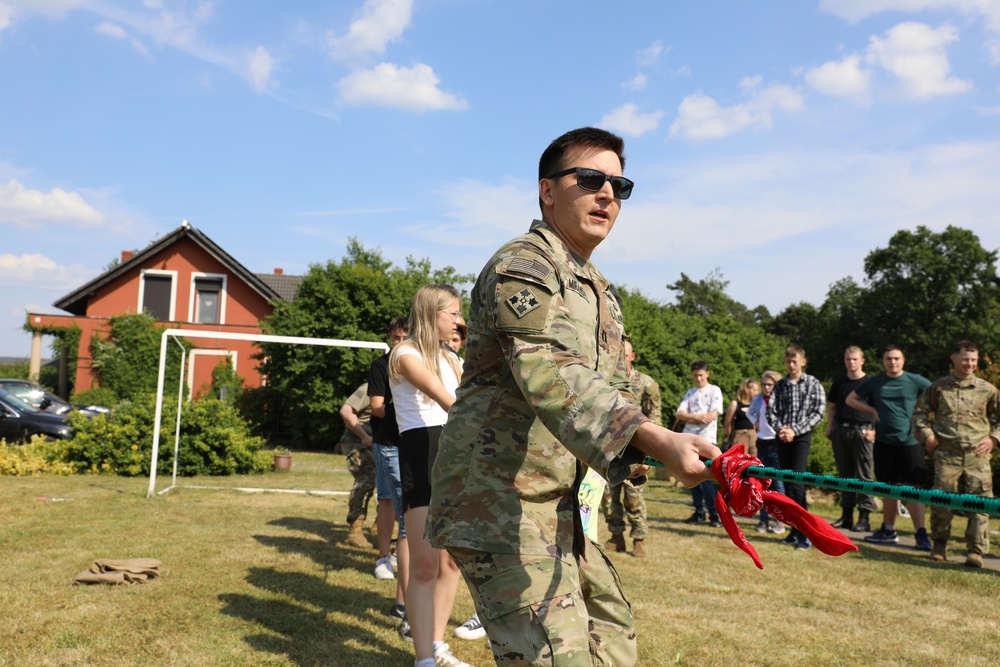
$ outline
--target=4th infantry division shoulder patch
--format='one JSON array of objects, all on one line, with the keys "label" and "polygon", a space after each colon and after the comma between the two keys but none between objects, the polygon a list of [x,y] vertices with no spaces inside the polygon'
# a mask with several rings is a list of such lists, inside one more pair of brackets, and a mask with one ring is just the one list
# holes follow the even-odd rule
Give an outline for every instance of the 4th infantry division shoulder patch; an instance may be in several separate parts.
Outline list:
[{"label": "4th infantry division shoulder patch", "polygon": [[524,288],[507,298],[506,302],[514,312],[519,319],[523,317],[540,306],[541,304],[539,300],[529,288],[525,287]]}]

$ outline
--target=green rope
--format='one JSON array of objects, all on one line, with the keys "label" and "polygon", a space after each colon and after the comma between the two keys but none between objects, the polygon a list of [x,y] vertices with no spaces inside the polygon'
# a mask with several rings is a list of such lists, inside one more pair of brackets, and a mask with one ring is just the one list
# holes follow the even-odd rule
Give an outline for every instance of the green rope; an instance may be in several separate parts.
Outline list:
[{"label": "green rope", "polygon": [[[1000,517],[1000,498],[992,498],[969,494],[959,494],[936,490],[929,490],[906,486],[892,485],[880,482],[872,482],[851,478],[845,478],[759,466],[750,466],[743,472],[744,476],[762,479],[771,479],[828,489],[886,497],[909,502],[917,502],[929,505],[945,507],[953,511],[970,512]],[[663,463],[647,457],[645,464],[663,468]],[[711,466],[712,460],[707,460],[705,466]]]}]

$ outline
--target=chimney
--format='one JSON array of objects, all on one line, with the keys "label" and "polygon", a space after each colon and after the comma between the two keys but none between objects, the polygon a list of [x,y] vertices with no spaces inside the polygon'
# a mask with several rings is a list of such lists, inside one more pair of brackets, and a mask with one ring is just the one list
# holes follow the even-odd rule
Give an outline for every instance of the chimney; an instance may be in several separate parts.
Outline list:
[{"label": "chimney", "polygon": [[274,275],[283,275],[283,268],[274,268]]},{"label": "chimney", "polygon": [[121,253],[121,263],[124,263],[131,259],[134,255],[134,251],[124,250]]}]

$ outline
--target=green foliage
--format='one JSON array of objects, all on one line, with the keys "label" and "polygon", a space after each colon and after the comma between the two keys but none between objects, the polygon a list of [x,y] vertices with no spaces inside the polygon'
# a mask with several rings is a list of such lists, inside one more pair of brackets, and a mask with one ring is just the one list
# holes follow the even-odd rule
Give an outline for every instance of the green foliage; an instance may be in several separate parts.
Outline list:
[{"label": "green foliage", "polygon": [[[367,249],[352,238],[342,261],[311,266],[298,289],[294,302],[282,302],[262,325],[267,334],[367,341],[384,341],[386,334],[385,327],[393,317],[409,314],[412,298],[419,287],[430,283],[467,284],[473,276],[459,275],[450,267],[435,271],[427,260],[408,259],[405,268],[396,267],[382,257],[380,251]],[[286,422],[297,445],[332,449],[345,429],[338,413],[345,399],[366,379],[370,363],[382,353],[374,350],[262,343],[262,370],[280,393]]]},{"label": "green foliage", "polygon": [[79,404],[93,405],[102,406],[110,408],[114,407],[119,401],[118,397],[114,391],[108,388],[102,387],[97,387],[75,393],[72,397],[71,402]]},{"label": "green foliage", "polygon": [[[111,317],[109,321],[110,333],[106,340],[95,334],[91,340],[92,367],[101,386],[112,390],[119,399],[134,401],[156,391],[162,333],[167,327],[157,326],[152,316],[145,312],[137,314],[128,314]],[[167,347],[167,362],[165,378],[164,395],[175,396],[178,390],[179,368],[182,350],[177,344],[171,342]],[[185,341],[179,341],[183,346],[190,347]]]},{"label": "green foliage", "polygon": [[672,427],[676,409],[687,390],[691,388],[690,365],[700,358],[709,364],[712,382],[722,389],[726,405],[733,398],[741,381],[748,377],[758,377],[764,370],[783,370],[783,343],[756,325],[744,323],[728,312],[719,314],[712,313],[688,312],[689,306],[684,307],[658,304],[639,292],[625,288],[616,288],[622,302],[626,331],[630,334],[636,355],[635,366],[655,379],[660,384],[664,425]]},{"label": "green foliage", "polygon": [[50,441],[43,436],[35,435],[29,441],[22,444],[9,445],[4,439],[0,439],[0,476],[30,476],[44,474],[66,475],[75,472],[71,466],[60,460],[62,449],[60,442]]},{"label": "green foliage", "polygon": [[814,429],[807,465],[807,472],[818,474],[836,476],[837,472],[831,441],[826,435],[828,427],[826,418]]},{"label": "green foliage", "polygon": [[[74,437],[64,442],[62,459],[71,465],[77,472],[114,473],[126,476],[148,475],[150,470],[155,412],[155,395],[149,394],[136,401],[122,401],[111,415],[102,414],[90,419],[78,414],[69,417]],[[253,436],[235,408],[214,398],[186,403],[182,412],[178,466],[178,475],[224,475],[262,472],[269,468],[269,458],[260,452],[264,443],[263,439]],[[173,464],[173,426],[176,422],[176,406],[164,404],[161,422],[158,473],[171,473]]]},{"label": "green foliage", "polygon": [[886,247],[872,250],[865,259],[866,284],[859,285],[849,277],[832,284],[824,303],[818,308],[804,302],[787,307],[768,327],[771,332],[786,340],[799,342],[806,348],[809,361],[808,372],[826,380],[842,373],[843,349],[855,344],[866,351],[866,372],[881,372],[880,356],[883,346],[892,343],[902,346],[907,358],[906,369],[934,379],[949,372],[949,355],[954,342],[964,338],[977,342],[983,367],[993,379],[1000,378],[996,364],[1000,357],[1000,284],[997,280],[997,252],[984,250],[974,232],[951,226],[938,234],[921,225],[913,231],[902,230],[893,235]]},{"label": "green foliage", "polygon": [[207,397],[222,400],[224,395],[227,402],[238,403],[240,398],[244,391],[244,379],[238,374],[230,362],[230,358],[226,356],[222,362],[216,365],[212,372],[212,383]]}]

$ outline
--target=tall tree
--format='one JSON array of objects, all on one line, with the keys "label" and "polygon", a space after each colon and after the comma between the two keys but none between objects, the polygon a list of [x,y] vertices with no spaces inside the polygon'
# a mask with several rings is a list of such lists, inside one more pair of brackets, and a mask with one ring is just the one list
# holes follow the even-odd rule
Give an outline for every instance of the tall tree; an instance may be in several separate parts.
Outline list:
[{"label": "tall tree", "polygon": [[[453,268],[433,269],[428,260],[407,259],[406,267],[399,268],[383,258],[380,251],[367,249],[352,237],[342,261],[313,265],[304,277],[293,301],[277,304],[274,313],[262,324],[266,333],[278,335],[384,342],[386,325],[394,316],[408,316],[412,299],[419,287],[432,283],[448,283],[459,287],[472,281],[472,276],[457,274]],[[321,448],[331,448],[345,430],[338,412],[345,399],[367,378],[370,363],[381,353],[370,350],[265,343],[261,345],[264,371],[279,394],[284,407],[283,420],[298,444]]]},{"label": "tall tree", "polygon": [[981,348],[981,356],[996,361],[1000,343],[1000,290],[996,266],[997,252],[984,249],[977,235],[966,229],[950,226],[938,234],[921,225],[913,231],[902,230],[893,235],[887,247],[873,250],[864,261],[867,287],[863,302],[869,344],[879,347],[891,342],[899,343],[907,354],[907,369],[932,377],[945,373],[948,368],[948,356],[954,341],[964,338],[974,340]]}]

